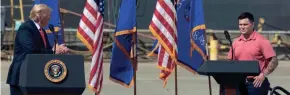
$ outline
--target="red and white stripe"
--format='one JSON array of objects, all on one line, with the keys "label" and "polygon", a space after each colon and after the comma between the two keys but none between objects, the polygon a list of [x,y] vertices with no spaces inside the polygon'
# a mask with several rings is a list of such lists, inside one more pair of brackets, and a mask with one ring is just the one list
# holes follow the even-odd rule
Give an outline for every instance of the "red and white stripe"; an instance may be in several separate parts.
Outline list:
[{"label": "red and white stripe", "polygon": [[103,43],[102,45],[103,37],[103,18],[101,14],[98,10],[98,7],[95,1],[93,0],[87,0],[80,23],[79,24],[78,31],[81,36],[82,36],[83,40],[87,41],[86,47],[87,46],[92,52],[92,59],[89,77],[89,86],[93,88],[96,93],[100,93],[102,87],[103,77]]},{"label": "red and white stripe", "polygon": [[[165,71],[161,71],[161,75],[165,74],[164,77],[161,76],[161,79],[166,79],[167,77],[174,68],[174,64],[176,60],[177,50],[177,40],[176,21],[176,11],[173,4],[172,4],[171,0],[157,0],[156,9],[155,9],[153,17],[149,27],[154,36],[157,38],[159,43],[160,43],[158,57],[158,66],[162,69],[160,70],[165,70]],[[162,73],[166,71],[167,73]]]},{"label": "red and white stripe", "polygon": [[170,70],[174,69],[174,60],[170,57],[169,53],[167,53],[164,48],[164,46],[163,48],[160,44],[159,46],[158,61],[158,66],[162,68],[162,70],[170,71]]},{"label": "red and white stripe", "polygon": [[165,80],[167,80],[168,76],[170,75],[172,70],[175,68],[175,64],[174,61],[161,45],[160,45],[158,56],[158,66],[161,67],[161,72],[160,72],[161,74],[160,79]]}]

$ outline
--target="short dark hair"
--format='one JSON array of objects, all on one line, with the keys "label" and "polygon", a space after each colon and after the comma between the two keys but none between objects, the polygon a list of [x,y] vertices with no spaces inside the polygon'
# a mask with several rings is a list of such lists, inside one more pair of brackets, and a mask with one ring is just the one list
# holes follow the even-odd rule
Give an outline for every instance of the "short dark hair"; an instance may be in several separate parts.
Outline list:
[{"label": "short dark hair", "polygon": [[247,12],[245,12],[241,14],[240,15],[238,18],[238,20],[247,18],[252,22],[254,22],[254,17],[251,13]]}]

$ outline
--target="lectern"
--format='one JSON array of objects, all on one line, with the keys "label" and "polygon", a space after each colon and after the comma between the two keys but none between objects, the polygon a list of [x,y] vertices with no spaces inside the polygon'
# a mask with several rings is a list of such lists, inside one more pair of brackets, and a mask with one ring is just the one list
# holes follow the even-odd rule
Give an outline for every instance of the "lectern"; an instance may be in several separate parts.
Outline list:
[{"label": "lectern", "polygon": [[44,54],[28,54],[25,59],[20,69],[20,74],[19,85],[22,92],[26,95],[81,95],[86,87],[85,83],[84,64],[84,57],[80,55],[64,55]]},{"label": "lectern", "polygon": [[245,82],[247,76],[256,76],[260,74],[260,70],[258,61],[206,61],[205,63],[201,65],[201,66],[198,70],[199,73],[204,74],[211,76],[213,76],[217,83],[227,88],[225,89],[227,90],[232,89],[236,89],[241,83]]}]

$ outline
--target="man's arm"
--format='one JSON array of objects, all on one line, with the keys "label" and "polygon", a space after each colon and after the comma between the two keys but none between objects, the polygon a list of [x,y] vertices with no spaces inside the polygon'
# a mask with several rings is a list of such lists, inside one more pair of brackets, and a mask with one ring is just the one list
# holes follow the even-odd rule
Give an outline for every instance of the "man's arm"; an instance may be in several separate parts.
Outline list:
[{"label": "man's arm", "polygon": [[269,64],[263,72],[258,75],[259,76],[254,77],[255,81],[253,83],[255,88],[256,87],[261,87],[261,86],[267,75],[271,74],[275,69],[278,65],[278,61],[276,56],[268,58],[269,62],[270,60]]},{"label": "man's arm", "polygon": [[264,72],[263,72],[265,76],[270,74],[275,70],[278,65],[278,60],[276,56],[275,56],[271,58],[270,57],[270,61]]}]

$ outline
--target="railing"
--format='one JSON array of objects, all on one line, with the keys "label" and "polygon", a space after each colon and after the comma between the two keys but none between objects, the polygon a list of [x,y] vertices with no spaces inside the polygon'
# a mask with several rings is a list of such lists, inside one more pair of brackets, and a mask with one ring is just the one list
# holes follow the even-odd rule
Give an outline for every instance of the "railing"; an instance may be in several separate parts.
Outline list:
[{"label": "railing", "polygon": [[[271,95],[290,95],[290,92],[280,86],[276,86],[273,88],[268,89],[271,91],[270,94]],[[277,90],[279,90],[283,92],[285,94],[281,94],[276,91]]]},{"label": "railing", "polygon": [[[271,30],[267,30],[265,31],[259,32],[263,34],[269,34],[267,33],[272,34],[277,34],[275,33],[284,34],[290,34],[290,31],[283,31]],[[205,33],[224,33],[224,30],[216,30],[209,29],[205,30],[208,31]],[[65,28],[64,31],[71,32],[75,32],[78,30],[75,28]],[[138,29],[138,32],[143,33],[149,33],[151,32],[147,29]],[[230,34],[238,34],[241,32],[238,30],[228,30]],[[113,32],[116,30],[114,29],[104,29],[104,32]],[[11,31],[11,28],[6,28],[6,31]]]}]

